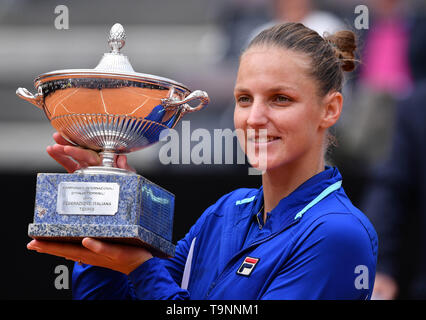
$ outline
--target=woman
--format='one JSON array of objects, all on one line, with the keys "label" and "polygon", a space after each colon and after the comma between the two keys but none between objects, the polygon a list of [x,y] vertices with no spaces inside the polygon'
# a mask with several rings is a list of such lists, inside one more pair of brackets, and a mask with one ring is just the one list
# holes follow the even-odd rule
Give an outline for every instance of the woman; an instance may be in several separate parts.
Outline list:
[{"label": "woman", "polygon": [[[253,166],[263,170],[262,185],[259,189],[238,189],[224,196],[205,211],[188,233],[177,245],[175,258],[169,259],[158,259],[142,248],[106,243],[90,238],[83,239],[82,245],[50,243],[32,240],[27,248],[82,262],[75,265],[73,275],[73,294],[75,298],[140,299],[369,299],[373,288],[377,251],[377,237],[374,229],[366,217],[352,205],[341,186],[342,178],[337,168],[325,166],[324,156],[330,140],[327,130],[339,119],[343,102],[341,91],[344,71],[354,70],[355,38],[353,32],[343,31],[325,39],[301,24],[287,23],[263,31],[252,41],[241,57],[235,88],[235,107],[234,120],[236,129],[244,133],[238,137],[243,148],[255,150],[248,155]],[[96,153],[70,146],[56,133],[56,145],[47,149],[49,154],[71,172],[82,166],[100,164]],[[125,157],[121,155],[116,162],[119,167],[129,168]],[[264,149],[264,157],[259,156]],[[78,163],[70,160],[72,156]]]}]

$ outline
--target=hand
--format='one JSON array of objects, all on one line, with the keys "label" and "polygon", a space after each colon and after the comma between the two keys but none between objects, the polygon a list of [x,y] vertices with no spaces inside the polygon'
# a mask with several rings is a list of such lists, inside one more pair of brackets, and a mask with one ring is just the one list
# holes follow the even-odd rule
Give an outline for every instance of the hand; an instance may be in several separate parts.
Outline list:
[{"label": "hand", "polygon": [[381,300],[393,300],[396,298],[398,291],[398,286],[395,280],[391,277],[385,274],[381,273],[377,273],[375,278],[375,282],[372,297],[372,299]]},{"label": "hand", "polygon": [[[71,173],[81,168],[84,168],[90,166],[99,166],[101,163],[101,158],[98,153],[92,150],[84,149],[80,147],[74,146],[67,141],[56,131],[53,135],[53,139],[55,140],[56,144],[52,146],[48,146],[46,150],[49,155],[61,165],[69,172]],[[127,157],[124,155],[119,155],[116,159],[115,167],[120,168],[135,172],[135,169],[129,166],[127,162]]]},{"label": "hand", "polygon": [[78,262],[107,268],[127,274],[127,275],[143,263],[153,257],[150,252],[143,248],[134,246],[104,242],[93,238],[84,238],[81,244],[56,242],[33,240],[27,244],[27,248],[41,253],[45,253],[61,257]]}]

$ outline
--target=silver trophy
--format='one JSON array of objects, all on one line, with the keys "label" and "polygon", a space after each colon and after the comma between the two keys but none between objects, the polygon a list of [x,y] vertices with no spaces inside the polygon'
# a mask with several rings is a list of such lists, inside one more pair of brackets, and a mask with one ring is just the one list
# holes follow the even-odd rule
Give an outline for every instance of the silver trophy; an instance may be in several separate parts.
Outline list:
[{"label": "silver trophy", "polygon": [[[139,150],[158,141],[162,131],[174,127],[184,114],[200,110],[207,106],[209,98],[206,92],[198,90],[192,92],[185,85],[169,79],[135,72],[126,56],[120,52],[125,43],[126,35],[123,26],[117,23],[111,28],[108,40],[111,51],[104,54],[98,65],[93,69],[75,69],[55,71],[39,75],[34,82],[37,93],[33,94],[23,87],[16,91],[17,95],[43,110],[53,127],[70,143],[99,152],[102,160],[101,166],[83,168],[72,174],[38,174],[34,220],[29,226],[28,235],[33,238],[51,240],[77,241],[87,236],[145,246],[158,256],[171,256],[175,253],[171,240],[173,221],[174,195],[137,174],[114,166],[115,156]],[[187,103],[198,99],[198,106],[192,107]]]}]

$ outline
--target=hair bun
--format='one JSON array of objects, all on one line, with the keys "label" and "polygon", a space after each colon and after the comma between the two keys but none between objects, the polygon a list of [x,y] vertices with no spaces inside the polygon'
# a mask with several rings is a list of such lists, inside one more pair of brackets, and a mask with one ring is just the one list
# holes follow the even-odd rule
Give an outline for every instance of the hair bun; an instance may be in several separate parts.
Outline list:
[{"label": "hair bun", "polygon": [[330,43],[333,48],[335,52],[336,57],[337,57],[341,60],[342,64],[341,68],[345,71],[349,72],[354,70],[356,66],[355,52],[357,47],[356,42],[356,37],[353,31],[345,30],[343,31],[339,31],[331,35],[325,36],[325,40]]}]

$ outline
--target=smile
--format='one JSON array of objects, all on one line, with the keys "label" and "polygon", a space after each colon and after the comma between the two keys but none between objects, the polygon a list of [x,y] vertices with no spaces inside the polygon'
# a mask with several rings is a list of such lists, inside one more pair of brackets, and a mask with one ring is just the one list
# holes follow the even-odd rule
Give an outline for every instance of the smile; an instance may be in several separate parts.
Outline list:
[{"label": "smile", "polygon": [[269,137],[260,137],[248,138],[248,141],[254,143],[268,143],[273,141],[281,139],[278,137],[271,137],[267,136]]}]

